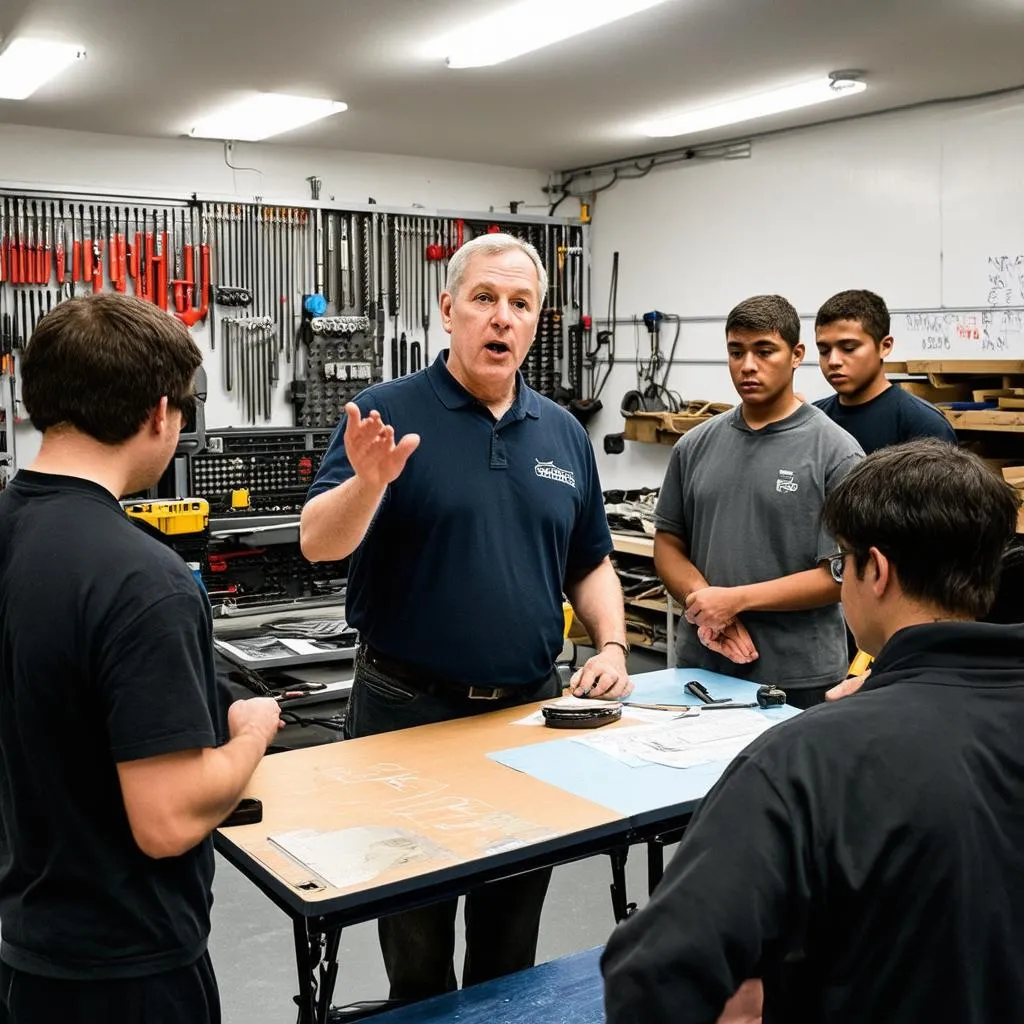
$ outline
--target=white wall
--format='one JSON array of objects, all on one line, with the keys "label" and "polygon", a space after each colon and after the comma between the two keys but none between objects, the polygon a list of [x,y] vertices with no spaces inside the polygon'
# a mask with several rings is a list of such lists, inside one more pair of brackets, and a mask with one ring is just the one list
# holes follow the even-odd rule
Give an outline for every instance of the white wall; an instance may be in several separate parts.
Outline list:
[{"label": "white wall", "polygon": [[[236,144],[231,163],[257,168],[261,174],[227,168],[222,143],[187,139],[175,140],[146,139],[0,125],[0,187],[66,190],[95,190],[181,199],[195,192],[206,198],[251,200],[259,194],[267,203],[309,205],[308,175],[322,178],[321,205],[365,204],[370,196],[381,205],[484,212],[508,207],[510,200],[528,204],[520,212],[546,212],[546,199],[541,190],[548,172],[437,160],[259,144]],[[243,425],[235,402],[223,389],[218,349],[210,355],[207,328],[198,325],[193,332],[205,354],[208,379],[207,426]],[[26,424],[17,428],[18,462],[24,466],[38,448],[39,436]],[[278,388],[271,422],[276,425],[292,425],[292,408],[284,400],[287,367],[282,364],[282,383]]]},{"label": "white wall", "polygon": [[[813,343],[813,314],[826,297],[844,288],[865,287],[881,293],[893,310],[971,308],[939,325],[947,358],[1024,358],[1021,314],[989,307],[1024,305],[1024,94],[998,100],[900,113],[755,140],[750,160],[684,163],[614,187],[596,197],[593,234],[594,316],[605,317],[613,251],[620,252],[619,318],[657,309],[708,322],[685,324],[668,385],[685,397],[735,402],[724,359],[724,318],[731,307],[749,295],[774,291],[789,297],[804,318],[804,339]],[[590,425],[605,487],[659,485],[669,448],[628,442],[624,456],[604,456],[602,435],[623,429],[617,406],[624,392],[636,387],[634,329],[618,328],[616,366],[602,395],[605,408]],[[936,327],[894,316],[895,359],[935,357],[923,344]],[[963,318],[981,323],[984,317],[1009,323],[1008,346],[998,352],[955,330]],[[830,393],[813,359],[798,370],[797,387],[812,399]],[[1007,256],[1012,270],[1001,273],[1006,287],[993,296],[994,261]],[[672,328],[662,330],[662,350],[667,357]],[[645,331],[640,354],[648,351]]]}]

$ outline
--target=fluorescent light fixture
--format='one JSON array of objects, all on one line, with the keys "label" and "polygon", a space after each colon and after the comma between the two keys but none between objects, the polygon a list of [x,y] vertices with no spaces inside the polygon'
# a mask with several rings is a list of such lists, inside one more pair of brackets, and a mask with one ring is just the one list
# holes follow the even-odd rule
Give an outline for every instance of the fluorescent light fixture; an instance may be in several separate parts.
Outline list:
[{"label": "fluorescent light fixture", "polygon": [[665,2],[667,0],[522,0],[517,3],[437,38],[423,48],[422,55],[427,60],[445,59],[449,68],[466,68],[490,66],[497,64],[636,14]]},{"label": "fluorescent light fixture", "polygon": [[645,123],[640,128],[641,132],[650,137],[671,137],[689,134],[747,121],[857,94],[864,91],[867,86],[854,72],[834,72],[827,77],[738,99]]},{"label": "fluorescent light fixture", "polygon": [[200,120],[189,133],[192,137],[242,141],[257,141],[297,128],[348,109],[346,103],[335,101],[270,93],[255,93]]},{"label": "fluorescent light fixture", "polygon": [[54,42],[28,38],[15,38],[0,53],[0,99],[20,100],[25,99],[76,61],[85,57],[85,50],[79,45]]}]

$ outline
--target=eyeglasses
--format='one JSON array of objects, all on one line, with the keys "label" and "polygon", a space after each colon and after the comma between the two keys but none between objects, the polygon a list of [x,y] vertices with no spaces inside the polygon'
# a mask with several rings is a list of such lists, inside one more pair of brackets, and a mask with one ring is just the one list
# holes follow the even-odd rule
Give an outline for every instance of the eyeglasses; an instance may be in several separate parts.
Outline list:
[{"label": "eyeglasses", "polygon": [[830,573],[834,581],[838,584],[843,584],[844,566],[846,554],[841,552],[829,558],[828,561]]}]

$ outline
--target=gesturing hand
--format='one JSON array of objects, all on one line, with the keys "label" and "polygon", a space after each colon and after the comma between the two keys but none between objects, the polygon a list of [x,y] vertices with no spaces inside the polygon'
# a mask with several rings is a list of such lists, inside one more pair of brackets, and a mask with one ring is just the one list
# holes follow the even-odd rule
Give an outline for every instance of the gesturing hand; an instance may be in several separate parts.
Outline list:
[{"label": "gesturing hand", "polygon": [[416,434],[406,434],[396,445],[394,427],[384,424],[378,411],[373,410],[363,419],[357,404],[349,402],[345,407],[347,421],[344,436],[345,452],[356,475],[369,485],[384,488],[400,475],[409,457],[419,445],[420,437]]}]

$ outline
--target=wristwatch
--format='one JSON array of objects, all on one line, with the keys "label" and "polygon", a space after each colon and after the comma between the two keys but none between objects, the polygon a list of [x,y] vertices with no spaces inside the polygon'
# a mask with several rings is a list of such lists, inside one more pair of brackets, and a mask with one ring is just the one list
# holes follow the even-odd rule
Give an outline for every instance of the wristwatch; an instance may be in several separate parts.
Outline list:
[{"label": "wristwatch", "polygon": [[630,652],[631,646],[628,642],[615,640],[610,640],[605,642],[601,645],[602,649],[610,645],[614,645],[621,648],[627,657]]}]

